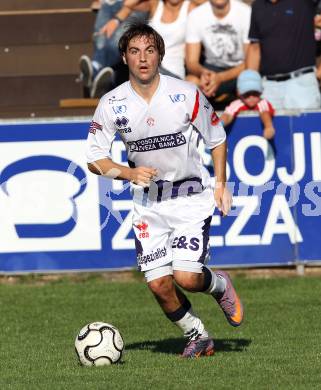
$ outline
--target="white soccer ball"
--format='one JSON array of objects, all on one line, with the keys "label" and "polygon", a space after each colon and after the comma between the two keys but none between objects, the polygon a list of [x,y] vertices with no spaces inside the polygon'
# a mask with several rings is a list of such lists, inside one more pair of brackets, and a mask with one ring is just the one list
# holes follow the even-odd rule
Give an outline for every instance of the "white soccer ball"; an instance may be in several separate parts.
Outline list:
[{"label": "white soccer ball", "polygon": [[118,329],[110,324],[102,322],[94,322],[83,327],[78,334],[75,341],[75,349],[81,364],[87,366],[97,366],[110,365],[119,362],[122,356],[124,345],[123,339]]}]

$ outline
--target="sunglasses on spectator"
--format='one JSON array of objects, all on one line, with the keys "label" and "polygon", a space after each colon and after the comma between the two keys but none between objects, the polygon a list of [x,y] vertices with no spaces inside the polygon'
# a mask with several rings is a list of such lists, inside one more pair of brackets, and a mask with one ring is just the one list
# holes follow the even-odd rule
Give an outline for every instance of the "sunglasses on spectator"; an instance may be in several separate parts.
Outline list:
[{"label": "sunglasses on spectator", "polygon": [[257,91],[249,91],[241,95],[241,97],[246,99],[247,98],[251,96],[258,97],[262,96],[261,95],[261,93]]}]

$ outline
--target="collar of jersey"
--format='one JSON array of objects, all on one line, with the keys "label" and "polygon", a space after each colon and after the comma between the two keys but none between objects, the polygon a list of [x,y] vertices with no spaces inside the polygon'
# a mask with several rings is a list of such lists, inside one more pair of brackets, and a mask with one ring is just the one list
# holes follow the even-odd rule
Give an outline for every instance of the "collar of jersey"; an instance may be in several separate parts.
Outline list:
[{"label": "collar of jersey", "polygon": [[140,103],[145,106],[151,106],[155,100],[155,99],[158,95],[162,94],[162,92],[166,86],[167,83],[166,76],[160,74],[160,79],[159,84],[150,102],[151,103],[147,103],[133,88],[129,80],[128,83],[128,88],[130,89],[131,93],[135,95]]}]

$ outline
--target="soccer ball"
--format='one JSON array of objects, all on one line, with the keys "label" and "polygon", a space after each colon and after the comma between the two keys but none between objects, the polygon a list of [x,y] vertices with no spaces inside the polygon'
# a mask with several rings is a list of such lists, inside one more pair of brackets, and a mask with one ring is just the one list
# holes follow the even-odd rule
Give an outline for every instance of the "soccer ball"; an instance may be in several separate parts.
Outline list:
[{"label": "soccer ball", "polygon": [[87,366],[97,366],[110,365],[119,362],[122,356],[124,345],[123,339],[117,328],[110,324],[102,322],[94,322],[83,327],[78,334],[75,341],[75,349],[81,364]]}]

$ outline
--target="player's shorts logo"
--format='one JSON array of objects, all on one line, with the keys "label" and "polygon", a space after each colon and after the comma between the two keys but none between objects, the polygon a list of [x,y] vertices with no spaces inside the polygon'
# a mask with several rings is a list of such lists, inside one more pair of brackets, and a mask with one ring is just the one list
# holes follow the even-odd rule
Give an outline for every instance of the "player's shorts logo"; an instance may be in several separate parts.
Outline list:
[{"label": "player's shorts logo", "polygon": [[165,246],[162,248],[158,248],[150,253],[145,255],[140,254],[140,252],[137,256],[137,259],[138,265],[145,265],[148,263],[166,256],[167,255],[167,251]]},{"label": "player's shorts logo", "polygon": [[189,239],[188,240],[186,236],[182,236],[178,237],[175,237],[172,244],[172,248],[183,249],[189,249],[193,251],[195,251],[199,250],[200,245],[200,241],[199,238],[193,237],[192,237]]},{"label": "player's shorts logo", "polygon": [[184,102],[186,99],[186,95],[184,94],[172,94],[174,95],[169,95],[170,99],[171,99],[172,103]]},{"label": "player's shorts logo", "polygon": [[138,238],[140,239],[145,238],[149,238],[148,225],[146,222],[142,222],[139,224],[135,225],[135,226],[139,231]]},{"label": "player's shorts logo", "polygon": [[186,144],[186,140],[182,132],[177,132],[179,133],[168,134],[151,137],[146,138],[135,141],[131,141],[127,143],[131,152],[144,152],[149,151],[177,147]]}]

